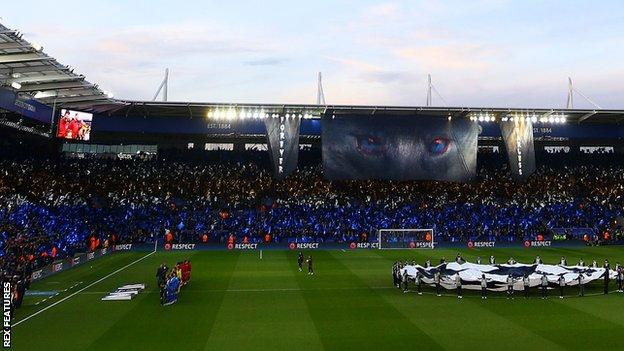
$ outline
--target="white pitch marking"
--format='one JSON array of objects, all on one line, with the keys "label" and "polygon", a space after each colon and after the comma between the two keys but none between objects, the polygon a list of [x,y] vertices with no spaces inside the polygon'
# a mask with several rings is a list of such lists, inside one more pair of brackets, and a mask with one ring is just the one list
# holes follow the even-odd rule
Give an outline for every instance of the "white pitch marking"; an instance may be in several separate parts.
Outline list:
[{"label": "white pitch marking", "polygon": [[[307,291],[326,291],[331,290],[335,291],[344,290],[381,290],[396,289],[401,292],[403,291],[393,286],[375,286],[371,287],[347,287],[325,288],[312,288],[308,289],[292,288],[253,289],[218,289],[196,290],[189,290],[184,293],[205,293],[228,292],[284,292]],[[500,294],[501,292],[490,292],[489,293],[488,299],[506,299],[506,296]],[[82,292],[81,295],[98,295],[111,293],[109,291],[91,291],[87,292]],[[441,297],[451,297],[456,298],[456,294],[453,294],[450,289]],[[602,292],[596,293],[585,294],[585,297],[602,296]],[[431,291],[423,291],[423,295],[435,295],[435,292]],[[147,290],[144,294],[158,293],[158,290]],[[480,298],[480,295],[467,295],[466,297]],[[575,298],[578,296],[571,294],[566,296],[566,298]],[[528,299],[538,299],[537,295],[531,297]],[[518,295],[520,300],[524,300],[523,296]],[[556,295],[551,295],[551,298],[556,297],[558,298],[558,294]],[[416,292],[410,289],[409,293],[414,293]],[[479,292],[476,290],[470,290],[474,292]],[[516,290],[516,292],[523,292],[520,290]],[[617,292],[614,289],[612,293]]]},{"label": "white pitch marking", "polygon": [[[386,287],[348,287],[326,288],[313,288],[309,289],[291,288],[282,288],[260,289],[218,289],[196,290],[188,290],[187,293],[203,293],[226,292],[283,292],[306,291],[313,291],[334,290],[332,291],[341,290],[367,290],[371,289],[375,290],[390,289],[398,289],[392,286],[388,286]],[[82,292],[81,294],[85,295],[96,294],[106,294],[111,292],[97,291]],[[157,290],[150,290],[145,292],[148,294],[151,293],[157,293]]]},{"label": "white pitch marking", "polygon": [[72,297],[94,285],[97,284],[113,275],[139,262],[157,252],[153,251],[142,257],[132,262],[125,266],[120,268],[113,272],[94,282],[66,297],[50,305],[19,321],[12,325],[14,327],[40,314],[48,309],[53,307]]}]

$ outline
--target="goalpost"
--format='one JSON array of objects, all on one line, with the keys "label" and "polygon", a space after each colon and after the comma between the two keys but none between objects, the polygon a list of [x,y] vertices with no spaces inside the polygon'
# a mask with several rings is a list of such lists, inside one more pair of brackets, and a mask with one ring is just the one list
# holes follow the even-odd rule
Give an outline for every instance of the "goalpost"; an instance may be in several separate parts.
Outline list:
[{"label": "goalpost", "polygon": [[434,233],[433,229],[378,229],[378,245],[379,249],[404,249],[425,248],[434,249],[435,245],[434,240]]}]

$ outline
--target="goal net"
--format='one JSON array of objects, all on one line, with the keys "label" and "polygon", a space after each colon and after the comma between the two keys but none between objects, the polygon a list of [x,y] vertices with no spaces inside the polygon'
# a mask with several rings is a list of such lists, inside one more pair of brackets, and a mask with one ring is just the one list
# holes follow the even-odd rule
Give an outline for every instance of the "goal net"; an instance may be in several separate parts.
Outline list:
[{"label": "goal net", "polygon": [[403,249],[426,248],[434,249],[434,240],[433,229],[378,229],[378,237],[379,249]]}]

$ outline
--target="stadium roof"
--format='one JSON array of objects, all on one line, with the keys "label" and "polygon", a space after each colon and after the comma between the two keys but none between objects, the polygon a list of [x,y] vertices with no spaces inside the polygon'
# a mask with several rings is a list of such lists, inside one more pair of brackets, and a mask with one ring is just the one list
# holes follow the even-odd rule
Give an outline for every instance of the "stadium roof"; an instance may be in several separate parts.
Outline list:
[{"label": "stadium roof", "polygon": [[488,114],[497,118],[520,116],[534,116],[538,118],[547,117],[554,115],[565,116],[568,123],[581,123],[585,122],[606,123],[624,123],[624,110],[588,109],[559,109],[537,108],[500,108],[478,107],[444,107],[376,106],[342,105],[290,104],[258,104],[236,103],[212,103],[182,102],[128,101],[118,100],[113,104],[99,104],[88,109],[92,112],[113,115],[141,116],[147,118],[156,116],[161,117],[195,118],[207,116],[209,112],[218,110],[253,111],[262,111],[266,113],[281,113],[310,114],[317,118],[324,113],[340,114],[345,113],[368,115],[366,114],[387,114],[400,115],[452,117],[456,118],[476,116],[483,114]]},{"label": "stadium roof", "polygon": [[99,103],[113,102],[110,96],[96,85],[86,81],[84,76],[74,73],[73,69],[60,63],[55,59],[44,53],[40,45],[26,41],[18,31],[12,30],[0,24],[0,85],[10,87],[23,95],[27,95],[49,105],[55,104],[59,106],[77,108],[85,106],[89,107]]}]

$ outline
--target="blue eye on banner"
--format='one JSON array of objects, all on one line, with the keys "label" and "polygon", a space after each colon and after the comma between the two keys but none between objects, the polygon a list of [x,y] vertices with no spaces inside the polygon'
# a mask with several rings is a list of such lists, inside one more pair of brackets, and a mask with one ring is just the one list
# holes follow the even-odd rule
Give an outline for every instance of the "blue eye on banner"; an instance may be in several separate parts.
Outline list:
[{"label": "blue eye on banner", "polygon": [[376,114],[375,116],[349,115],[339,115],[323,119],[321,124],[322,132],[323,166],[325,178],[332,180],[347,179],[378,179],[397,180],[430,179],[463,182],[472,180],[476,174],[476,164],[478,125],[466,119],[456,119],[449,121],[445,118],[426,116],[397,116]]},{"label": "blue eye on banner", "polygon": [[447,152],[448,149],[451,144],[451,140],[447,138],[443,137],[436,137],[429,145],[429,152],[434,155],[441,155]]},{"label": "blue eye on banner", "polygon": [[357,145],[357,150],[362,154],[370,156],[381,156],[385,155],[387,148],[386,142],[383,137],[378,136],[366,135],[359,135],[355,136]]}]

